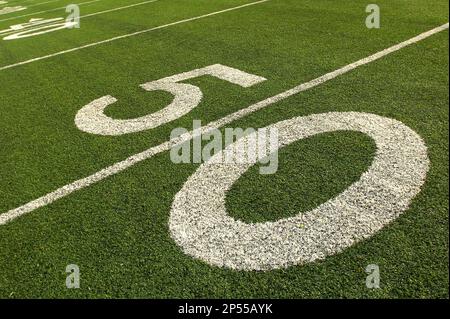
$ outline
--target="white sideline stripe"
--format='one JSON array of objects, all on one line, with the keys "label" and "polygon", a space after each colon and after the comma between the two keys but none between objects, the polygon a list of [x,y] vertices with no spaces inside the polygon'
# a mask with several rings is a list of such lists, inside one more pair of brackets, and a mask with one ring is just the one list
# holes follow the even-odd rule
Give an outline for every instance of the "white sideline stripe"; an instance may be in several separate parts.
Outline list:
[{"label": "white sideline stripe", "polygon": [[244,116],[306,90],[312,88],[348,72],[358,67],[372,62],[408,46],[449,28],[449,23],[445,24],[405,41],[378,52],[374,54],[307,82],[286,91],[228,115],[203,127],[198,130],[187,133],[177,138],[169,140],[163,143],[131,156],[124,160],[116,163],[97,172],[89,176],[66,185],[56,190],[17,208],[11,210],[0,215],[0,226],[10,221],[25,214],[50,204],[76,191],[87,187],[106,178],[116,174],[130,167],[155,155],[168,150],[175,145],[182,143],[208,131],[219,128]]},{"label": "white sideline stripe", "polygon": [[[62,7],[60,7],[52,9],[41,11],[31,13],[18,16],[16,16],[0,20],[0,22],[2,22],[16,19],[24,17],[36,15],[45,13],[57,11],[66,8],[66,6]],[[89,1],[80,3],[74,3],[79,6],[86,4],[88,4],[98,2],[103,0],[91,0],[93,1]]]},{"label": "white sideline stripe", "polygon": [[19,66],[46,59],[87,48],[115,41],[116,40],[122,39],[138,35],[176,25],[212,16],[227,12],[228,12],[255,5],[269,1],[271,0],[261,0],[258,1],[242,5],[226,9],[199,16],[178,21],[144,30],[139,31],[115,37],[97,42],[92,43],[70,49],[47,55],[16,63],[9,65],[0,67],[0,71],[1,71]]}]

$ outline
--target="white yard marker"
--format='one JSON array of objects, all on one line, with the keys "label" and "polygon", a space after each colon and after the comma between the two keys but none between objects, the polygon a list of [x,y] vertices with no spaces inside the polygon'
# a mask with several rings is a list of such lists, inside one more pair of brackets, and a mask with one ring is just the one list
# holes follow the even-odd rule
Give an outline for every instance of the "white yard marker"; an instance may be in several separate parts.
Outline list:
[{"label": "white yard marker", "polygon": [[[2,35],[9,35],[3,39],[6,40],[10,40],[29,37],[55,31],[57,30],[66,29],[73,25],[73,22],[68,22],[49,24],[48,26],[47,22],[54,20],[59,19],[63,20],[63,18],[55,18],[57,19],[42,20],[45,25],[40,27],[35,28],[25,29],[24,31],[18,32],[12,28],[0,31]],[[128,9],[134,7],[143,5],[159,1],[160,0],[150,0],[131,5],[120,7],[115,8],[93,13],[78,17],[79,19],[84,18],[91,17],[107,13]],[[22,25],[26,25],[26,23]]]},{"label": "white yard marker", "polygon": [[28,7],[20,6],[16,6],[12,7],[8,7],[0,8],[0,15],[4,15],[20,11],[26,10],[27,8]]},{"label": "white yard marker", "polygon": [[[0,22],[12,20],[24,17],[33,16],[40,14],[57,11],[59,10],[66,9],[66,6],[62,7],[60,7],[52,9],[36,12],[31,13],[18,16],[16,16],[0,20]],[[74,3],[79,6],[93,3],[98,2],[103,0],[91,0],[93,1],[89,1],[78,3]]]},{"label": "white yard marker", "polygon": [[[5,7],[0,9],[0,15],[12,13],[25,10],[31,7],[32,7],[40,5],[57,1],[61,1],[59,0],[52,0],[41,3],[40,3],[24,6],[20,5],[11,7]],[[0,0],[0,4],[7,4],[7,2],[2,3]]]},{"label": "white yard marker", "polygon": [[158,154],[162,152],[170,150],[173,146],[187,141],[200,134],[204,134],[213,129],[217,129],[240,118],[294,95],[319,85],[357,68],[370,63],[410,45],[427,38],[435,34],[448,29],[449,23],[443,25],[423,33],[417,36],[378,52],[372,55],[352,63],[281,93],[277,95],[264,100],[226,116],[205,126],[194,132],[190,132],[179,137],[165,142],[157,146],[152,147],[140,153],[133,155],[122,161],[118,162],[91,175],[66,185],[56,190],[17,208],[11,210],[0,215],[0,226],[23,215],[50,204],[76,191],[87,187],[106,178],[121,172],[134,165]]},{"label": "white yard marker", "polygon": [[263,0],[254,2],[243,5],[230,8],[195,17],[177,21],[167,24],[162,25],[148,29],[135,32],[92,43],[62,51],[20,62],[5,66],[0,67],[0,71],[16,67],[38,61],[69,53],[103,44],[130,37],[161,29],[176,25],[193,21],[209,17],[228,12],[270,1],[271,0]]}]

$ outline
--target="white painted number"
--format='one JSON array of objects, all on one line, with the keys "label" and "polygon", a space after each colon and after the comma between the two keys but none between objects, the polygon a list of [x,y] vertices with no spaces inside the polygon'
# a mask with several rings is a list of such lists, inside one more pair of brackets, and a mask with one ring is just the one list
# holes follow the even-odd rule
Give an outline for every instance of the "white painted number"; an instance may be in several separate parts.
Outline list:
[{"label": "white painted number", "polygon": [[[249,140],[254,139],[254,133],[241,138],[214,155],[194,172],[175,196],[170,212],[169,225],[171,236],[186,254],[212,265],[240,270],[268,270],[312,262],[337,253],[360,241],[373,235],[408,209],[411,201],[419,192],[425,180],[429,165],[426,146],[418,134],[399,121],[372,114],[353,112],[333,112],[293,118],[267,126],[266,130],[277,129],[279,140],[277,150],[296,141],[322,133],[340,131],[355,131],[364,133],[373,139],[377,148],[372,164],[359,180],[338,195],[310,211],[273,222],[248,224],[228,216],[225,206],[226,193],[232,186],[251,166],[256,164],[256,157],[246,156],[253,160],[232,164],[223,163],[216,158],[227,158],[229,154],[245,154]],[[143,84],[142,88],[147,91],[162,90],[169,92],[174,96],[172,103],[155,113],[135,119],[125,120],[112,119],[103,113],[106,107],[117,101],[114,97],[107,95],[92,102],[81,109],[76,116],[75,123],[82,131],[104,135],[118,135],[151,129],[179,118],[197,106],[202,98],[202,91],[196,86],[179,82],[200,76],[210,75],[246,88],[266,80],[261,77],[219,64],[210,66]],[[0,215],[0,225],[6,222],[123,170],[141,161],[195,137],[193,131],[177,141],[172,140],[131,157],[84,179],[80,180],[18,208]],[[209,124],[212,128],[222,126],[226,123],[334,78],[340,72],[347,72],[352,69],[348,66],[336,71],[270,98],[223,118],[221,123]],[[363,64],[352,63],[353,68]]]},{"label": "white painted number", "polygon": [[335,112],[294,118],[271,125],[265,129],[276,128],[279,133],[279,144],[283,147],[297,141],[320,133],[349,130],[365,133],[376,142],[377,152],[372,164],[360,179],[340,194],[314,209],[291,217],[272,222],[250,224],[234,219],[228,215],[225,206],[226,193],[243,173],[249,169],[256,161],[233,165],[216,163],[215,157],[220,158],[228,153],[245,152],[247,142],[254,136],[250,135],[240,139],[212,157],[209,161],[203,163],[184,185],[173,201],[169,221],[169,226],[172,237],[185,253],[212,265],[240,270],[267,270],[312,262],[341,251],[355,243],[371,236],[396,218],[408,208],[410,201],[419,191],[425,179],[429,164],[426,147],[420,136],[399,121],[371,114],[351,112]]},{"label": "white painted number", "polygon": [[144,90],[151,91],[162,90],[171,93],[174,97],[173,102],[161,110],[154,113],[139,118],[123,120],[111,118],[104,114],[105,108],[118,100],[113,97],[108,95],[93,101],[81,109],[76,116],[75,123],[80,130],[90,133],[102,135],[119,135],[152,129],[181,117],[189,112],[199,104],[203,96],[201,90],[196,86],[189,84],[179,82],[205,75],[209,75],[244,87],[250,87],[261,82],[266,80],[265,78],[243,72],[239,70],[219,64],[215,64],[210,66],[168,77],[159,80],[146,83],[141,85]]},{"label": "white painted number", "polygon": [[[169,226],[172,237],[185,253],[213,265],[240,270],[267,270],[311,262],[339,252],[357,242],[371,236],[396,218],[408,208],[410,201],[419,191],[425,179],[429,164],[426,147],[421,138],[412,130],[398,121],[372,114],[351,112],[344,113],[337,112],[298,117],[276,123],[265,128],[278,130],[280,147],[320,133],[347,130],[362,132],[375,140],[377,151],[373,163],[360,179],[334,198],[308,212],[273,222],[248,224],[230,217],[225,208],[226,193],[237,179],[254,164],[256,160],[231,165],[215,160],[223,157],[227,158],[227,154],[245,153],[247,145],[253,134],[245,136],[218,153],[201,165],[175,196],[170,213]],[[82,131],[103,135],[118,135],[151,129],[179,118],[197,106],[202,98],[202,91],[196,86],[179,82],[207,74],[247,88],[266,79],[224,65],[217,64],[140,85],[146,91],[163,90],[174,95],[172,103],[155,113],[135,119],[125,120],[112,119],[104,114],[104,109],[117,100],[111,96],[104,96],[83,107],[76,116],[75,123]]]},{"label": "white painted number", "polygon": [[36,19],[32,19],[27,23],[10,26],[10,28],[4,30],[0,30],[0,36],[7,35],[2,39],[7,40],[13,40],[31,37],[38,35],[44,34],[66,28],[71,28],[76,26],[77,21],[66,21],[62,18],[45,19],[40,18]]}]

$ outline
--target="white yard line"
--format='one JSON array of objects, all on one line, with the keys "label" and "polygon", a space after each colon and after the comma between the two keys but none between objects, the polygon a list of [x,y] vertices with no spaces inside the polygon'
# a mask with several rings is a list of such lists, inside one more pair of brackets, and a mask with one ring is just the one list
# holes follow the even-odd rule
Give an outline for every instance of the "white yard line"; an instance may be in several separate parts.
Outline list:
[{"label": "white yard line", "polygon": [[[98,12],[96,12],[82,16],[80,16],[80,19],[99,15],[111,12],[127,9],[134,7],[151,3],[159,1],[160,0],[148,0],[150,1],[146,1],[134,4],[121,7],[119,7]],[[2,33],[2,36],[9,35],[17,32],[17,30],[13,30],[5,33]],[[55,12],[56,9],[51,10]],[[32,14],[30,15],[36,15],[36,13]],[[0,21],[4,21],[5,20],[0,20]],[[95,1],[99,1],[101,0],[97,0]],[[65,8],[67,7],[62,7]]]},{"label": "white yard line", "polygon": [[[7,5],[25,5],[30,2],[35,2],[35,0],[26,0],[24,1],[8,1]],[[34,3],[30,5],[27,5],[27,7],[35,6],[47,3],[60,1],[62,0],[45,0],[47,1],[36,3]]]},{"label": "white yard line", "polygon": [[7,6],[23,6],[27,9],[31,7],[33,7],[45,4],[56,2],[62,0],[49,0],[47,1],[28,5],[24,3],[6,3],[2,5]]},{"label": "white yard line", "polygon": [[42,2],[29,5],[27,5],[27,8],[33,7],[45,4],[56,2],[60,1],[62,0],[51,0],[43,2]]},{"label": "white yard line", "polygon": [[180,24],[205,18],[232,11],[266,2],[271,0],[262,0],[230,8],[191,18],[181,20],[167,24],[162,25],[148,29],[135,32],[115,37],[100,41],[69,49],[61,51],[51,54],[16,63],[0,67],[0,71],[16,67],[38,61],[69,53],[107,43],[126,38],[138,35],[157,30]]},{"label": "white yard line", "polygon": [[[94,16],[106,13],[122,10],[130,8],[147,4],[159,1],[160,0],[148,0],[150,1],[146,1],[129,5],[115,8],[97,12],[92,13],[85,15],[80,16],[80,19],[83,18]],[[62,7],[61,7],[44,11],[32,13],[0,20],[0,22],[28,16],[55,11],[66,8],[66,6]],[[102,0],[93,0],[95,1],[91,1],[78,4],[79,5],[96,2],[97,2]]]},{"label": "white yard line", "polygon": [[[31,13],[23,15],[17,16],[12,17],[0,20],[0,22],[12,20],[24,17],[33,16],[40,14],[61,10],[66,8],[66,6],[62,7],[60,7],[52,9],[36,12]],[[93,0],[89,1],[80,3],[74,3],[79,6],[87,4],[89,4],[101,1],[103,0]]]},{"label": "white yard line", "polygon": [[102,11],[89,14],[80,16],[80,18],[84,18],[98,15],[111,12],[117,11],[134,7],[144,5],[150,3],[160,1],[158,0],[149,0],[151,1],[147,1],[134,4],[126,6],[120,7],[115,8]]},{"label": "white yard line", "polygon": [[17,6],[25,4],[29,2],[32,2],[32,0],[19,1],[3,0],[7,2],[5,3],[0,4],[3,6]]},{"label": "white yard line", "polygon": [[205,126],[194,132],[190,132],[179,137],[165,142],[157,146],[152,147],[140,153],[133,155],[122,161],[118,162],[91,175],[66,185],[56,190],[17,208],[11,210],[0,215],[0,225],[2,225],[32,211],[50,204],[76,191],[87,187],[106,178],[121,172],[134,165],[164,151],[168,151],[173,146],[191,139],[196,136],[221,127],[256,111],[326,82],[359,67],[370,63],[410,45],[420,41],[449,28],[449,23],[440,26],[407,40],[352,63],[281,93],[240,110],[226,116]]}]

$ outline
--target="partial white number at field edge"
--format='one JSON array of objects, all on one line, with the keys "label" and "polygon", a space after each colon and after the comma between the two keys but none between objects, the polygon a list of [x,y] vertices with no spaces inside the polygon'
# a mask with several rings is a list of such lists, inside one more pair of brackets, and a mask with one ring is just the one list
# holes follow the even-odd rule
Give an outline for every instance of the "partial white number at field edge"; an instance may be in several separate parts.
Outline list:
[{"label": "partial white number at field edge", "polygon": [[81,130],[90,133],[102,135],[119,135],[151,129],[175,120],[188,113],[200,103],[203,95],[200,89],[196,86],[189,84],[179,82],[205,75],[209,75],[244,87],[250,87],[266,80],[265,78],[247,73],[234,68],[218,64],[213,65],[146,83],[141,85],[144,90],[151,91],[162,90],[171,93],[174,97],[172,103],[159,111],[139,118],[122,120],[123,119],[113,119],[104,114],[105,108],[118,100],[109,95],[97,99],[82,108],[77,114],[75,118],[75,124]]},{"label": "partial white number at field edge", "polygon": [[66,8],[66,12],[70,14],[66,19],[62,18],[52,18],[48,19],[38,18],[32,18],[29,22],[10,26],[9,28],[4,30],[0,30],[0,36],[6,35],[2,40],[14,40],[31,37],[48,33],[63,29],[79,28],[80,24],[80,17],[79,8],[77,5],[69,4]]}]

